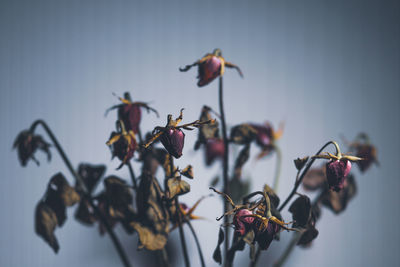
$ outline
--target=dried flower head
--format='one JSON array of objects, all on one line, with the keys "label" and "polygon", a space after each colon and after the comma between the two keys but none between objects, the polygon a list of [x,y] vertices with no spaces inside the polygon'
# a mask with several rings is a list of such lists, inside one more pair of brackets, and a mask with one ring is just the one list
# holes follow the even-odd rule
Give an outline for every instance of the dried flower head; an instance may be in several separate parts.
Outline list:
[{"label": "dried flower head", "polygon": [[154,109],[150,107],[147,103],[141,102],[132,102],[130,95],[127,91],[124,95],[124,98],[118,97],[122,104],[117,105],[113,106],[106,111],[106,115],[110,110],[117,109],[118,111],[118,120],[123,121],[126,131],[132,130],[136,135],[139,131],[139,126],[141,119],[141,108],[145,108],[148,112],[152,111],[156,114],[158,118],[158,112]]},{"label": "dried flower head", "polygon": [[197,128],[204,124],[212,123],[216,120],[209,120],[200,122],[199,119],[193,122],[179,126],[177,125],[182,121],[183,117],[183,109],[181,109],[179,117],[177,117],[174,121],[170,113],[167,118],[167,123],[165,127],[159,127],[161,126],[156,127],[153,131],[153,137],[143,146],[146,148],[154,142],[159,139],[165,148],[168,152],[170,154],[176,158],[182,157],[182,152],[184,144],[185,135],[181,129],[189,130],[193,130],[192,126],[193,127]]},{"label": "dried flower head", "polygon": [[212,54],[208,53],[204,57],[192,64],[179,69],[182,73],[188,71],[191,67],[198,66],[198,75],[197,77],[199,80],[197,84],[200,88],[212,82],[216,78],[223,75],[226,67],[231,68],[235,68],[238,72],[241,77],[244,77],[239,67],[231,63],[224,61],[226,60],[222,57],[222,53],[220,49],[215,49]]},{"label": "dried flower head", "polygon": [[105,143],[110,147],[112,154],[112,158],[117,157],[122,161],[117,169],[119,169],[130,160],[133,156],[137,146],[136,138],[134,133],[132,130],[126,131],[124,124],[121,120],[117,122],[117,132],[112,132],[110,139]]},{"label": "dried flower head", "polygon": [[217,160],[222,160],[224,156],[225,152],[225,148],[223,140],[220,138],[209,138],[211,139],[207,139],[205,149],[205,157],[206,165],[208,166],[212,164]]},{"label": "dried flower head", "polygon": [[275,149],[275,142],[280,139],[283,133],[283,123],[280,124],[279,128],[276,132],[273,127],[269,122],[265,122],[265,123],[261,125],[257,124],[251,124],[251,125],[256,131],[256,136],[255,140],[257,145],[262,149],[261,153],[258,156],[258,158],[261,158],[271,154],[270,153]]},{"label": "dried flower head", "polygon": [[355,141],[349,144],[350,151],[355,153],[356,156],[362,158],[363,160],[357,162],[358,167],[359,167],[361,172],[364,172],[369,169],[372,164],[374,163],[378,165],[379,165],[379,163],[377,159],[377,152],[376,147],[371,144],[368,135],[364,133],[360,133],[356,138]]},{"label": "dried flower head", "polygon": [[48,162],[51,158],[51,154],[49,149],[51,145],[49,143],[45,142],[43,138],[39,135],[34,135],[30,130],[24,130],[18,135],[14,142],[13,147],[15,149],[17,149],[18,155],[19,160],[22,166],[26,166],[29,159],[32,159],[39,166],[39,162],[34,155],[37,150],[41,150],[47,154]]}]

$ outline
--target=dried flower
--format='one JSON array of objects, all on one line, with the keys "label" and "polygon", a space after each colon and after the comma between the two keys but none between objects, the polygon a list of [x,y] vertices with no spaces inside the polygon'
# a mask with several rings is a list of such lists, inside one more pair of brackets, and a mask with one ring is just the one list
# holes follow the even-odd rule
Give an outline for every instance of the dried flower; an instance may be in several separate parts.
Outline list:
[{"label": "dried flower", "polygon": [[185,135],[181,129],[189,130],[193,130],[192,126],[197,128],[204,124],[212,123],[216,120],[209,120],[200,122],[199,119],[193,122],[179,126],[177,125],[182,121],[183,117],[183,109],[181,109],[179,117],[177,117],[174,121],[171,114],[168,115],[167,120],[167,125],[164,127],[157,126],[153,131],[153,137],[143,146],[146,148],[154,142],[159,139],[169,153],[176,158],[182,157],[182,152],[184,144]]},{"label": "dried flower", "polygon": [[248,231],[252,229],[252,227],[251,227],[255,219],[256,218],[252,217],[248,216],[253,214],[250,210],[246,209],[240,209],[240,210],[236,212],[234,216],[233,221],[235,228],[236,232],[238,232],[241,236],[245,235]]},{"label": "dried flower", "polygon": [[349,174],[346,180],[344,181],[342,190],[338,192],[333,191],[329,190],[325,193],[321,200],[322,204],[330,209],[335,213],[338,214],[345,210],[346,207],[349,202],[355,195],[357,191],[355,179],[353,175]]},{"label": "dried flower", "polygon": [[270,154],[275,148],[275,142],[279,139],[280,139],[283,133],[283,124],[280,124],[279,130],[275,131],[270,123],[266,122],[262,125],[256,124],[251,124],[251,125],[256,131],[256,136],[255,140],[257,145],[262,149],[261,153],[258,156],[258,158],[261,158]]},{"label": "dried flower", "polygon": [[110,139],[105,143],[111,148],[112,154],[112,158],[117,157],[122,161],[117,169],[119,169],[130,160],[133,156],[137,146],[136,138],[134,132],[131,130],[127,132],[122,121],[117,121],[117,132],[112,132]]},{"label": "dried flower", "polygon": [[223,75],[226,67],[230,68],[234,68],[238,71],[240,76],[243,77],[243,75],[239,67],[231,63],[224,61],[226,60],[222,57],[222,53],[220,49],[215,49],[212,54],[208,53],[204,57],[192,64],[179,69],[182,73],[188,71],[191,67],[198,66],[198,78],[199,80],[197,84],[200,87],[204,86],[208,84],[218,77]]},{"label": "dried flower", "polygon": [[343,189],[345,180],[351,169],[351,164],[349,160],[345,159],[342,159],[338,160],[333,160],[329,161],[326,165],[326,175],[329,186],[329,188],[337,192]]},{"label": "dried flower", "polygon": [[39,162],[34,155],[37,150],[41,150],[47,154],[48,162],[51,158],[51,154],[49,149],[51,145],[49,143],[45,142],[43,138],[39,135],[34,135],[30,130],[24,130],[18,135],[14,142],[13,147],[15,149],[17,149],[18,155],[19,160],[22,166],[26,166],[29,159],[32,159],[39,166]]},{"label": "dried flower", "polygon": [[141,119],[141,108],[145,108],[148,112],[153,111],[158,116],[158,112],[154,109],[148,106],[148,104],[143,102],[132,102],[130,95],[127,91],[124,95],[124,98],[118,97],[122,104],[116,105],[110,108],[106,111],[106,115],[110,110],[118,109],[118,120],[120,120],[124,123],[126,131],[132,130],[136,135],[139,131],[139,126]]}]

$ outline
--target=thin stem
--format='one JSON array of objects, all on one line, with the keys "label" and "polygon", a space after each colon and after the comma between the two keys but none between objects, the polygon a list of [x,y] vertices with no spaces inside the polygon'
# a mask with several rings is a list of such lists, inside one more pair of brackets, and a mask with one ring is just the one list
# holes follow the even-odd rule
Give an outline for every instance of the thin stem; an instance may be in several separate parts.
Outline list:
[{"label": "thin stem", "polygon": [[133,185],[134,189],[137,190],[137,184],[133,168],[132,167],[131,162],[128,161],[127,165],[129,170]]},{"label": "thin stem", "polygon": [[[180,238],[182,249],[184,257],[185,266],[188,267],[190,267],[190,263],[187,249],[185,237],[182,224],[182,215],[179,203],[179,199],[177,195],[175,198],[175,206],[178,219],[178,223]],[[174,177],[174,168],[173,157],[170,153],[170,164],[171,176],[170,178]]]},{"label": "thin stem", "polygon": [[186,222],[190,229],[195,240],[195,241],[198,251],[201,263],[201,266],[204,267],[206,266],[205,263],[202,251],[201,246],[196,233],[190,221],[191,220],[186,220]]},{"label": "thin stem", "polygon": [[[221,75],[219,78],[219,103],[221,119],[222,131],[224,146],[223,170],[223,192],[229,195],[228,167],[229,161],[229,157],[228,159],[229,151],[228,141],[227,134],[225,116],[224,108],[223,95],[223,79]],[[225,240],[224,249],[224,257],[226,262],[227,257],[229,242],[229,229],[228,225],[229,221],[228,216],[225,216],[224,219]],[[229,203],[224,202],[224,215],[228,211],[229,207]]]},{"label": "thin stem", "polygon": [[179,203],[178,197],[175,197],[175,203],[176,211],[178,215],[178,223],[180,238],[181,243],[184,256],[184,258],[185,266],[188,267],[190,266],[190,263],[188,255],[187,248],[186,244],[185,237],[182,225],[182,216]]},{"label": "thin stem", "polygon": [[261,250],[259,246],[257,246],[257,251],[256,251],[254,259],[251,261],[249,266],[251,267],[255,267],[261,253]]},{"label": "thin stem", "polygon": [[86,186],[83,180],[74,169],[72,165],[61,146],[53,133],[44,120],[37,120],[30,126],[30,131],[33,132],[38,125],[41,125],[49,136],[60,155],[62,159],[74,178],[75,178],[82,190],[85,196],[89,201],[89,203],[96,215],[104,226],[105,226],[106,230],[110,236],[119,255],[122,262],[125,267],[130,267],[131,265],[117,237],[111,227],[98,208],[94,203]]},{"label": "thin stem", "polygon": [[159,260],[159,264],[164,267],[169,267],[170,265],[169,266],[168,254],[166,249],[165,247],[161,250],[156,251],[157,256]]},{"label": "thin stem", "polygon": [[[279,209],[277,210],[282,211],[284,207],[288,204],[291,199],[295,194],[296,193],[298,188],[306,174],[315,160],[317,158],[311,158],[311,159],[307,165],[299,178],[299,179],[296,180],[295,185],[293,189],[289,195],[283,203],[279,208]],[[337,142],[331,141],[327,142],[315,155],[319,155],[328,145],[333,144],[336,148],[337,149],[338,147],[336,143]],[[341,151],[337,151],[338,154]]]},{"label": "thin stem", "polygon": [[273,186],[273,190],[276,192],[278,191],[279,181],[281,171],[282,159],[282,154],[280,148],[276,145],[274,145],[274,147],[276,154],[276,164],[274,180]]}]

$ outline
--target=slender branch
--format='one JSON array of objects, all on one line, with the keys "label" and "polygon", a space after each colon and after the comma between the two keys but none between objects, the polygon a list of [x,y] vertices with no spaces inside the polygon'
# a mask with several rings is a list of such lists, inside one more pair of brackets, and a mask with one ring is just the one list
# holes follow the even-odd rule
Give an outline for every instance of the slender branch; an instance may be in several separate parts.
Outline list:
[{"label": "slender branch", "polygon": [[166,249],[165,247],[161,250],[157,250],[156,253],[159,260],[159,264],[164,267],[168,267],[170,266],[168,258],[168,254]]},{"label": "slender branch", "polygon": [[127,165],[129,170],[133,185],[133,186],[136,192],[137,188],[137,184],[135,176],[134,171],[133,169],[130,161],[128,161]]},{"label": "slender branch", "polygon": [[258,245],[257,247],[257,251],[256,251],[254,259],[251,261],[249,266],[251,267],[255,267],[260,256],[261,253],[261,249]]},{"label": "slender branch", "polygon": [[89,201],[90,206],[92,207],[95,214],[99,219],[106,229],[111,238],[123,264],[126,267],[130,267],[131,265],[124,251],[120,242],[109,224],[101,212],[98,208],[94,203],[86,186],[82,178],[78,174],[72,166],[72,165],[61,146],[53,133],[44,120],[37,120],[30,126],[30,131],[33,132],[38,125],[41,125],[52,141],[54,145],[59,153],[62,159],[74,178],[75,178],[82,190],[85,196]]},{"label": "slender branch", "polygon": [[[296,180],[295,185],[293,189],[289,195],[283,203],[279,208],[279,209],[277,210],[282,211],[284,207],[288,204],[291,199],[295,194],[297,191],[297,190],[306,174],[315,160],[317,158],[311,158],[311,159],[300,176],[299,179]],[[336,149],[338,149],[336,142],[332,141],[330,141],[326,143],[315,155],[319,155],[328,145],[332,144],[334,145]],[[336,153],[340,153],[341,152],[337,150]]]},{"label": "slender branch", "polygon": [[[223,192],[229,195],[229,190],[228,171],[229,157],[228,159],[229,152],[229,148],[227,134],[225,117],[223,97],[223,79],[221,75],[219,78],[219,103],[221,119],[222,131],[224,146],[223,170]],[[229,242],[229,228],[228,226],[229,220],[227,216],[225,216],[224,219],[225,240],[224,249],[224,257],[226,262],[227,257]],[[224,202],[224,215],[228,211],[229,207],[229,203]]]},{"label": "slender branch", "polygon": [[184,260],[185,264],[186,267],[190,267],[190,263],[186,244],[185,237],[182,225],[182,216],[179,203],[178,197],[175,197],[175,204],[176,210],[178,217],[178,223],[180,238],[181,243],[184,256]]},{"label": "slender branch", "polygon": [[205,263],[202,251],[201,246],[196,233],[190,221],[191,220],[186,220],[186,222],[190,229],[195,240],[195,241],[198,251],[201,263],[201,266],[204,267],[206,266]]},{"label": "slender branch", "polygon": [[[184,257],[185,266],[188,267],[190,267],[190,263],[187,249],[185,237],[182,224],[182,215],[179,203],[179,199],[177,195],[175,198],[175,206],[178,219],[178,223],[180,238],[182,249]],[[171,177],[168,178],[170,178],[174,177],[175,173],[174,172],[174,168],[173,157],[170,153],[170,163]]]}]

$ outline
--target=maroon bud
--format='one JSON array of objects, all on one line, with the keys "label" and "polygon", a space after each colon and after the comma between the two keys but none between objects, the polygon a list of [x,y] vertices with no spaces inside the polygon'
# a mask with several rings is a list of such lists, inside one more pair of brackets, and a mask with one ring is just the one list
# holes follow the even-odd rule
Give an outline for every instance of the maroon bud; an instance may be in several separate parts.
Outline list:
[{"label": "maroon bud", "polygon": [[211,82],[221,74],[221,59],[216,56],[212,56],[199,64],[198,67],[198,78],[199,80],[197,84],[200,87],[204,86],[210,83]]},{"label": "maroon bud", "polygon": [[225,151],[225,148],[223,140],[219,138],[208,138],[206,142],[205,152],[206,164],[208,166],[212,164],[215,160],[219,159],[223,159]]},{"label": "maroon bud", "polygon": [[138,133],[139,129],[139,125],[141,120],[141,111],[140,106],[133,103],[129,104],[125,104],[121,105],[118,109],[118,119],[123,121],[126,131],[132,130],[135,134]]},{"label": "maroon bud", "polygon": [[342,160],[334,160],[329,161],[326,165],[326,173],[327,179],[329,186],[329,188],[337,192],[338,192],[342,189],[343,189],[346,178],[349,173],[351,169],[351,164],[349,160],[345,159],[340,159]]},{"label": "maroon bud", "polygon": [[179,129],[174,128],[170,128],[166,130],[165,130],[163,134],[161,135],[160,139],[165,148],[170,154],[176,158],[180,158],[182,155],[182,150],[183,150],[185,134]]},{"label": "maroon bud", "polygon": [[234,217],[233,221],[235,228],[236,232],[237,232],[242,236],[244,235],[250,230],[253,223],[255,219],[254,217],[250,217],[247,215],[252,215],[252,212],[247,209],[239,209],[241,210],[237,211]]}]

